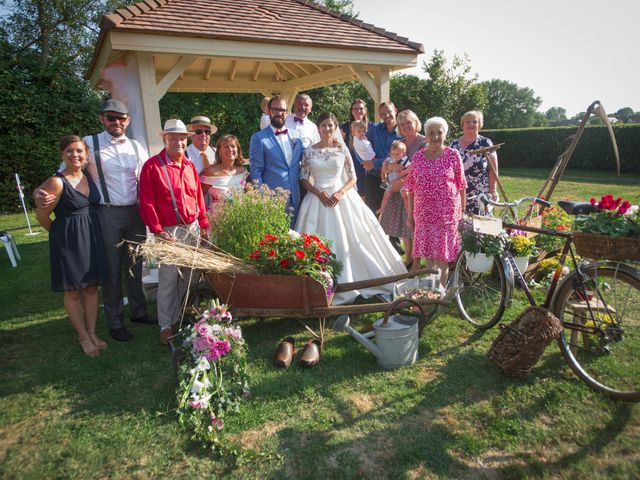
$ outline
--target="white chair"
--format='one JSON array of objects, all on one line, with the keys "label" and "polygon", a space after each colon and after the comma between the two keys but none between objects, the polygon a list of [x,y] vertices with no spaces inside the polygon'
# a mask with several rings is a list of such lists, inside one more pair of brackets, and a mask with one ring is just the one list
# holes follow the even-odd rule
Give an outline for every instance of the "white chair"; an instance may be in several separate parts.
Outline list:
[{"label": "white chair", "polygon": [[11,263],[14,268],[17,267],[17,260],[21,260],[15,241],[10,233],[2,231],[0,234],[0,240],[4,245],[9,257]]}]

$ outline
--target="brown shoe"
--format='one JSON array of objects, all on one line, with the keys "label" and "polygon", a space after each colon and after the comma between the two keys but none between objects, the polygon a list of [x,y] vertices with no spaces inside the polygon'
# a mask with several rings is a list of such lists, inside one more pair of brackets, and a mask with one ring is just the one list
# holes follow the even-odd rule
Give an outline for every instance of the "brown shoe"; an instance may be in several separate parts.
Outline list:
[{"label": "brown shoe", "polygon": [[160,343],[163,345],[168,345],[168,341],[169,339],[172,335],[172,331],[171,327],[169,327],[161,330],[160,335]]},{"label": "brown shoe", "polygon": [[278,344],[274,356],[274,365],[279,368],[288,368],[292,361],[295,350],[294,339],[291,337],[287,337]]},{"label": "brown shoe", "polygon": [[307,344],[304,348],[299,362],[299,366],[305,368],[311,368],[317,365],[320,361],[320,354],[322,347],[320,340],[314,339]]}]

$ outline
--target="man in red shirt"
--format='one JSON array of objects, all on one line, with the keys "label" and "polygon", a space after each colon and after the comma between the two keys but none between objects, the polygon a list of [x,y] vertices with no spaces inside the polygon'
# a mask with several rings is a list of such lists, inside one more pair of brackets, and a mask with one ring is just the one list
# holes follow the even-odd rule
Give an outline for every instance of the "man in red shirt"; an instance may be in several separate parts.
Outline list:
[{"label": "man in red shirt", "polygon": [[[159,154],[151,158],[144,164],[140,176],[140,211],[143,221],[154,235],[166,241],[177,241],[192,245],[198,244],[200,237],[206,239],[208,235],[208,220],[205,214],[206,210],[198,175],[193,164],[185,155],[188,137],[192,135],[180,119],[168,119],[160,133],[165,147]],[[189,272],[184,272],[180,275],[178,267],[171,265],[160,265],[157,301],[161,343],[166,345],[171,334],[171,326],[178,321],[180,303],[188,287]]]}]

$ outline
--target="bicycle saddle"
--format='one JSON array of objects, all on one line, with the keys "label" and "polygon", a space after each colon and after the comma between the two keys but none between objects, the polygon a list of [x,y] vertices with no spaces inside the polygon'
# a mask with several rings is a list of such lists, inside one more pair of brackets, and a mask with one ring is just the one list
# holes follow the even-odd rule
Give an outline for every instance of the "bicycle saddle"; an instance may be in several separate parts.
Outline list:
[{"label": "bicycle saddle", "polygon": [[590,213],[596,211],[597,208],[589,202],[578,202],[562,200],[557,202],[560,207],[569,215],[574,215]]}]

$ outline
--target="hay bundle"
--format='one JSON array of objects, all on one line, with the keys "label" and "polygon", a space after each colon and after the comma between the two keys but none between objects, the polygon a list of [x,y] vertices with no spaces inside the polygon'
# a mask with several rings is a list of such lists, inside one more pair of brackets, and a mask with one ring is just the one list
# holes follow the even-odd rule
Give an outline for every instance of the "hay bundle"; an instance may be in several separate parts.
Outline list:
[{"label": "hay bundle", "polygon": [[179,242],[168,241],[156,238],[154,242],[148,242],[142,243],[129,241],[129,248],[138,256],[153,257],[157,258],[160,264],[169,264],[177,266],[220,273],[257,273],[257,269],[252,264],[227,253],[208,242],[202,242],[207,245],[193,246]]}]

